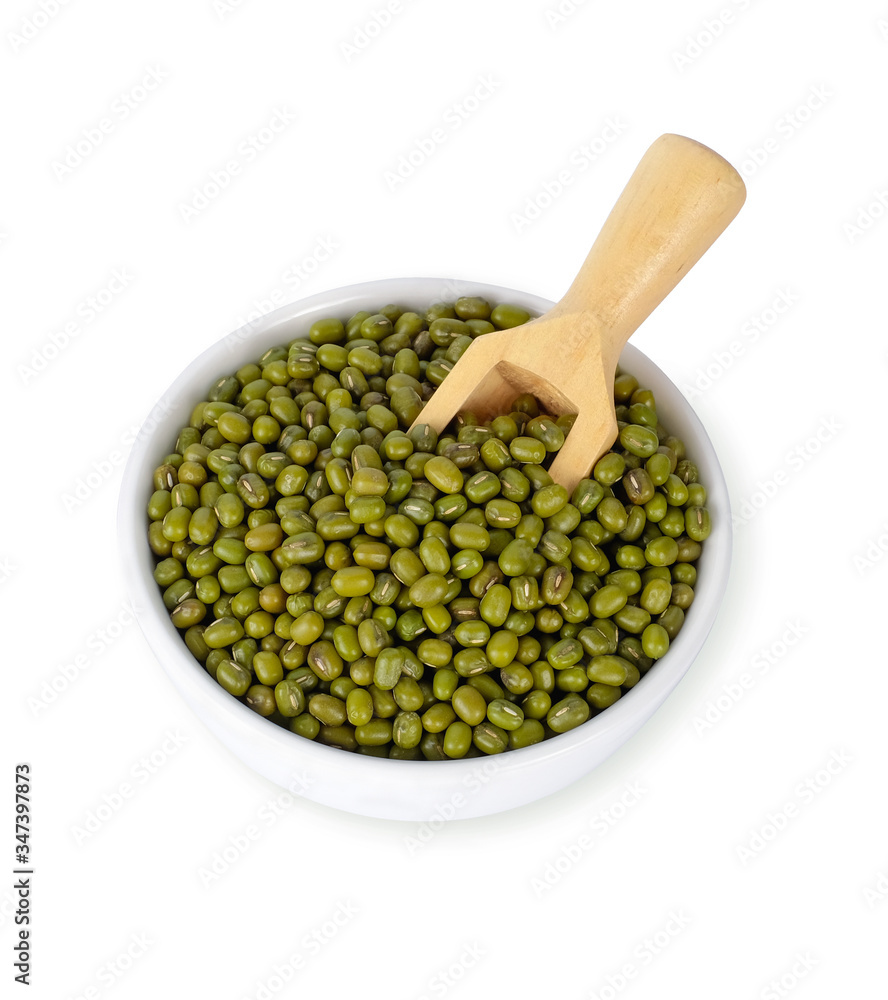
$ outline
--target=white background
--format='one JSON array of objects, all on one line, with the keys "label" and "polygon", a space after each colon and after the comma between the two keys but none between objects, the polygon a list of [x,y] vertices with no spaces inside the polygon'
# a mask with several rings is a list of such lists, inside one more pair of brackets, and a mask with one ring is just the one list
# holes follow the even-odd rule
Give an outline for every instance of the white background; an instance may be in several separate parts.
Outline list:
[{"label": "white background", "polygon": [[[413,0],[380,17],[384,2],[182,1],[8,0],[0,17],[2,132],[0,262],[6,402],[2,418],[3,782],[0,786],[0,982],[13,993],[13,771],[20,760],[33,766],[33,997],[381,996],[746,997],[885,996],[881,949],[888,920],[884,606],[888,540],[884,446],[886,205],[888,201],[885,118],[888,7],[882,2],[606,2],[602,0]],[[699,138],[742,168],[750,195],[737,221],[633,339],[690,395],[722,457],[737,517],[733,574],[720,620],[685,680],[642,732],[585,780],[535,805],[492,818],[451,823],[415,851],[416,825],[367,820],[287,797],[228,754],[181,703],[132,621],[117,552],[115,513],[124,460],[138,424],[187,360],[261,311],[314,292],[370,278],[425,274],[496,282],[555,298],[563,292],[643,150],[667,130]],[[438,128],[445,138],[402,184],[385,175]],[[286,127],[259,153],[241,146],[275,117]],[[194,199],[232,159],[240,169],[216,198]],[[536,212],[546,188],[567,168],[571,183]],[[453,110],[481,86],[473,111]],[[108,287],[100,313],[88,303]]]}]

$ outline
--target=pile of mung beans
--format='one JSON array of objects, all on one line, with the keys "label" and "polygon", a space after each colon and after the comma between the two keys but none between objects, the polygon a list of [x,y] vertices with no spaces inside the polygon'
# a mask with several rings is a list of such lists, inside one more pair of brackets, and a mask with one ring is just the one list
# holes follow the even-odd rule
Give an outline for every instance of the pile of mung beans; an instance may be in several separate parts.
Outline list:
[{"label": "pile of mung beans", "polygon": [[654,395],[624,370],[613,383],[619,438],[570,495],[546,470],[571,428],[572,417],[546,415],[531,395],[517,396],[510,412],[485,423],[464,412],[441,436],[415,419],[475,336],[524,324],[531,316],[519,307],[468,296],[418,312],[389,307],[313,322],[307,336],[275,348],[212,385],[154,474],[147,535],[164,604],[191,653],[224,690],[273,723],[331,747],[389,758],[439,760],[488,755],[529,746],[573,729],[617,702],[670,647],[694,598],[696,563],[711,526],[704,487],[681,442],[659,423]]}]

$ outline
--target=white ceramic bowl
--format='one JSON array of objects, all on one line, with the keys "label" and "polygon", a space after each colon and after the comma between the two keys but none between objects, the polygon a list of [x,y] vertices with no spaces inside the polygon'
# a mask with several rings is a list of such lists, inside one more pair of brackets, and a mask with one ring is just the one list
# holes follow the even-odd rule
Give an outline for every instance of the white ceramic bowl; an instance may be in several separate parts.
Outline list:
[{"label": "white ceramic bowl", "polygon": [[422,310],[435,301],[471,294],[518,304],[539,315],[553,304],[539,297],[495,285],[430,278],[376,280],[328,291],[283,307],[224,338],[192,361],[162,396],[138,435],[125,471],[119,506],[119,537],[133,603],[146,638],[171,681],[201,720],[236,756],[265,777],[296,794],[333,807],[373,817],[417,821],[482,816],[527,804],[565,787],[592,770],[635,733],[666,699],[697,656],[713,623],[727,583],[732,550],[728,491],[714,449],[699,419],[675,385],[643,354],[629,344],[620,364],[654,392],[664,426],[684,440],[708,490],[714,528],[699,562],[695,598],[683,627],[666,656],[614,705],[579,728],[537,745],[493,757],[439,762],[389,760],[340,751],[296,736],[262,718],[225,692],[190,654],[168,616],[152,575],[153,559],[146,540],[146,504],[152,490],[152,471],[172,448],[178,432],[214,380],[259,357],[266,349],[305,334],[314,320],[333,314],[345,318],[362,308],[377,309],[387,303]]}]

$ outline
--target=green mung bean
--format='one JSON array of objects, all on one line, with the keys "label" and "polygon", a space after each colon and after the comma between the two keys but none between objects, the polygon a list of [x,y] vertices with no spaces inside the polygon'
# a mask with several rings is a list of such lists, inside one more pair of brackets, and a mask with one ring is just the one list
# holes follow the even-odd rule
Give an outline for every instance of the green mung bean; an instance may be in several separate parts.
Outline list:
[{"label": "green mung bean", "polygon": [[411,759],[453,759],[526,747],[576,727],[617,700],[665,655],[693,607],[697,560],[713,527],[704,484],[683,443],[662,427],[653,394],[623,371],[613,381],[619,426],[617,439],[570,495],[546,470],[572,427],[571,415],[547,415],[533,396],[522,394],[489,422],[464,412],[441,435],[417,420],[427,400],[475,338],[527,322],[529,314],[519,306],[467,296],[414,313],[393,305],[315,321],[307,333],[212,383],[154,472],[145,508],[154,575],[174,627],[217,683],[275,725],[342,750]]}]

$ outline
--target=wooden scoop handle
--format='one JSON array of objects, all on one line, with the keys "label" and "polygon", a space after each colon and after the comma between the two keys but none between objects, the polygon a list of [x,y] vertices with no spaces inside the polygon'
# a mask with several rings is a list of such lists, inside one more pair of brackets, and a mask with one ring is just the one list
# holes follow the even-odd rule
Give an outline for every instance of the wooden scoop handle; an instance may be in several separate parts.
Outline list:
[{"label": "wooden scoop handle", "polygon": [[552,313],[577,317],[574,329],[599,332],[605,370],[613,370],[628,338],[698,260],[733,219],[746,199],[745,183],[731,164],[705,145],[680,135],[664,134],[649,147],[614,206],[578,274]]},{"label": "wooden scoop handle", "polygon": [[613,402],[613,378],[619,358],[627,339],[725,229],[745,201],[745,185],[733,167],[704,144],[669,133],[657,139],[647,151],[617,201],[572,285],[559,303],[542,316],[511,329],[490,332],[474,340],[416,419],[441,432],[457,412],[469,411],[484,419],[505,411],[518,394],[532,393],[550,414],[576,414],[572,429],[549,469],[552,478],[570,491],[617,438],[617,422]]}]

